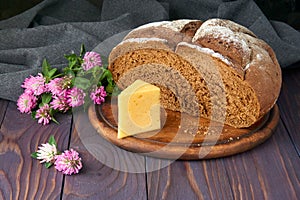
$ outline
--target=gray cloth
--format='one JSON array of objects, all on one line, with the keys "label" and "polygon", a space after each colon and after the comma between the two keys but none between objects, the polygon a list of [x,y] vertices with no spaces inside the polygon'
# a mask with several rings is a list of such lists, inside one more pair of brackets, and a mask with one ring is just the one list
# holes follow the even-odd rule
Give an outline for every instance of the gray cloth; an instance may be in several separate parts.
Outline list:
[{"label": "gray cloth", "polygon": [[131,29],[148,22],[164,20],[181,19],[199,19],[204,20],[216,17],[230,19],[247,27],[251,30],[259,37],[268,42],[275,51],[282,68],[288,67],[300,60],[300,33],[284,23],[276,21],[269,21],[254,2],[251,0],[237,0],[233,1],[219,0],[162,0],[158,1],[152,0],[104,0],[101,9],[84,0],[68,1],[70,0],[45,0],[32,8],[20,14],[8,19],[0,21],[0,98],[16,101],[22,90],[20,86],[25,78],[31,74],[36,75],[41,69],[42,59],[46,58],[52,66],[60,68],[64,67],[66,63],[63,55],[72,51],[79,52],[81,44],[85,44],[87,50],[91,50],[95,49],[107,56],[111,48],[120,41],[125,34]]}]

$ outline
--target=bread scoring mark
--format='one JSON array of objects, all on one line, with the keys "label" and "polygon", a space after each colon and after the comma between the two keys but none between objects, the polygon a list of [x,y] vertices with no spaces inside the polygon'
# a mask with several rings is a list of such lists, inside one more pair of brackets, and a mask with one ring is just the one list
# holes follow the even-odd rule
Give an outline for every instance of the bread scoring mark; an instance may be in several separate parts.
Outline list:
[{"label": "bread scoring mark", "polygon": [[193,48],[199,51],[210,55],[214,57],[219,59],[228,65],[232,66],[233,65],[231,61],[230,61],[221,54],[216,52],[213,50],[209,48],[202,47],[198,45],[191,44],[186,42],[181,42],[178,45],[178,46],[182,45],[187,46],[191,48]]},{"label": "bread scoring mark", "polygon": [[161,42],[165,43],[169,42],[165,39],[157,38],[131,38],[127,39],[123,41],[119,44],[118,45],[118,46],[123,44],[126,43],[136,42],[137,43],[145,43],[154,41],[155,42]]},{"label": "bread scoring mark", "polygon": [[248,44],[243,36],[243,34],[238,32],[238,33],[233,32],[230,28],[225,27],[216,25],[218,26],[205,25],[205,22],[204,22],[201,27],[197,30],[192,40],[192,42],[196,42],[199,39],[207,36],[211,36],[216,39],[218,39],[227,43],[226,45],[234,45],[239,46],[242,50],[244,52],[248,52],[249,50]]},{"label": "bread scoring mark", "polygon": [[220,19],[216,18],[215,19],[211,19],[206,21],[205,24],[205,26],[219,26],[226,27],[233,31],[234,32],[238,32],[242,33],[247,34],[253,37],[256,37],[256,35],[251,31],[247,28],[239,24],[229,20],[224,19]]},{"label": "bread scoring mark", "polygon": [[253,60],[249,63],[247,63],[243,69],[243,71],[245,71],[249,69],[253,64],[262,66],[258,63],[261,61],[262,61],[262,54],[256,54],[255,58],[252,57],[252,55],[250,60]]},{"label": "bread scoring mark", "polygon": [[245,71],[250,67],[250,63],[248,63],[244,68],[243,70]]},{"label": "bread scoring mark", "polygon": [[195,21],[199,21],[200,20],[184,19],[179,19],[181,20],[167,21],[155,22],[143,25],[133,30],[138,30],[146,28],[158,27],[162,27],[170,29],[174,31],[179,32],[183,29],[185,25],[191,22]]},{"label": "bread scoring mark", "polygon": [[191,22],[195,21],[199,21],[199,20],[183,19],[179,20],[175,20],[170,22],[172,23],[164,24],[163,23],[162,27],[168,28],[173,30],[179,32],[183,29],[185,25]]}]

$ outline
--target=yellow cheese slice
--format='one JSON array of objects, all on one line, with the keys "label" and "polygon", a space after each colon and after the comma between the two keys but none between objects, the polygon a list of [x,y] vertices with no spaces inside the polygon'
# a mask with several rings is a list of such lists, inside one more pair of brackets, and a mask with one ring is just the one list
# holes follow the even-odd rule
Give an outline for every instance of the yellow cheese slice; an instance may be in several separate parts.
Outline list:
[{"label": "yellow cheese slice", "polygon": [[160,89],[157,87],[141,80],[137,80],[129,86],[119,94],[118,99],[118,137],[119,139],[141,133],[154,130],[160,129]]}]

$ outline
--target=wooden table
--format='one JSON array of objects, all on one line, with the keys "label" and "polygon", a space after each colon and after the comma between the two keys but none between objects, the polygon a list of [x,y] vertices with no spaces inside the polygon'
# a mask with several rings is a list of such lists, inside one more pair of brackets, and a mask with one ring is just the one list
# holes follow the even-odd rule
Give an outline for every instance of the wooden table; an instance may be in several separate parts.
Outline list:
[{"label": "wooden table", "polygon": [[[59,125],[52,123],[46,126],[39,125],[28,115],[19,113],[14,102],[0,100],[0,199],[121,199],[204,199],[295,199],[300,198],[300,69],[294,69],[284,70],[282,90],[278,102],[281,115],[279,123],[275,132],[266,142],[247,152],[224,158],[199,161],[177,161],[159,170],[145,173],[129,173],[115,170],[100,162],[85,148],[74,126],[72,115],[62,115],[58,116]],[[84,166],[79,175],[65,176],[53,168],[47,169],[37,161],[31,158],[30,153],[36,151],[38,145],[47,141],[51,134],[58,140],[59,149],[73,148],[78,151],[82,157]],[[145,168],[150,165],[159,165],[163,160],[144,157]],[[294,67],[300,67],[299,63]]]}]

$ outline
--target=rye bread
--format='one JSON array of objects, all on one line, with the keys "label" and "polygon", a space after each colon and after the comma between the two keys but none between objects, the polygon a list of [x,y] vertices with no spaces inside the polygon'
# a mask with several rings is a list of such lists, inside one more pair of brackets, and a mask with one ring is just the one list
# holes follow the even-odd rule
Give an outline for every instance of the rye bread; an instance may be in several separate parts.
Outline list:
[{"label": "rye bread", "polygon": [[138,79],[154,84],[161,88],[161,104],[167,109],[186,113],[216,120],[237,128],[249,127],[255,123],[273,107],[279,95],[281,84],[281,70],[274,53],[270,46],[246,28],[232,21],[221,19],[211,19],[204,22],[197,20],[183,20],[156,22],[144,25],[133,30],[112,51],[109,57],[109,69],[112,73],[114,80],[122,90]]}]

